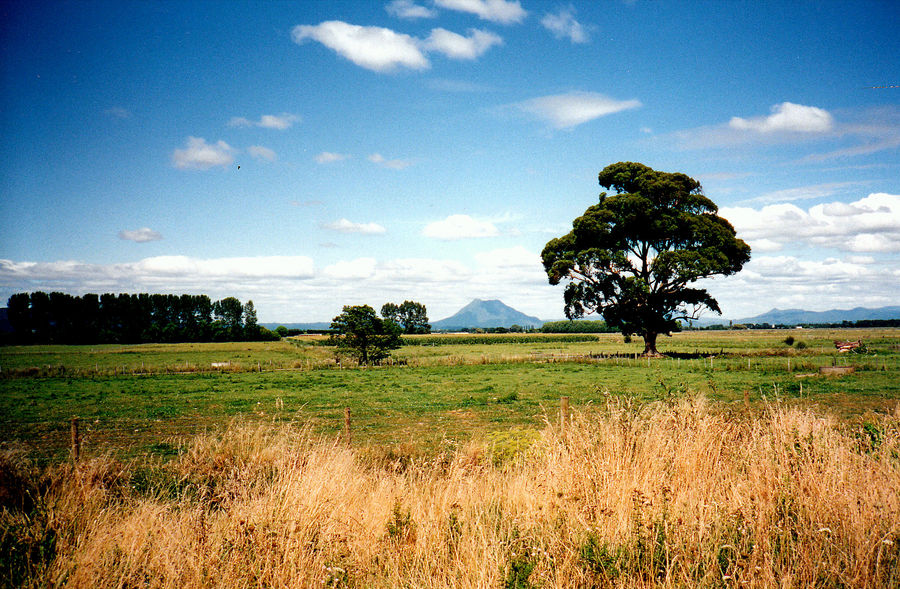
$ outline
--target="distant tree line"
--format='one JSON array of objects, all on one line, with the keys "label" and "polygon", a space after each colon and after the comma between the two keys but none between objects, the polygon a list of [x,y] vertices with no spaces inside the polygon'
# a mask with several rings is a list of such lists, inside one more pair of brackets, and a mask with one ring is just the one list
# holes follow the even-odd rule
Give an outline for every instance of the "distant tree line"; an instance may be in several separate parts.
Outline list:
[{"label": "distant tree line", "polygon": [[683,326],[685,330],[702,331],[739,330],[750,329],[794,329],[798,328],[813,329],[858,328],[875,328],[900,327],[900,318],[894,319],[867,319],[852,321],[817,323],[783,324],[757,323],[736,324],[732,323],[728,325],[718,324],[703,326]]},{"label": "distant tree line", "polygon": [[599,320],[565,320],[563,321],[553,321],[544,323],[541,329],[542,333],[608,333],[617,332],[620,330],[608,326],[605,321]]},{"label": "distant tree line", "polygon": [[39,292],[13,294],[8,300],[8,319],[13,329],[12,342],[26,344],[65,344],[209,342],[216,341],[254,341],[279,339],[278,335],[258,325],[256,311],[252,301],[243,304],[234,296],[213,302],[207,295],[123,294],[89,294],[78,296],[57,292]]}]

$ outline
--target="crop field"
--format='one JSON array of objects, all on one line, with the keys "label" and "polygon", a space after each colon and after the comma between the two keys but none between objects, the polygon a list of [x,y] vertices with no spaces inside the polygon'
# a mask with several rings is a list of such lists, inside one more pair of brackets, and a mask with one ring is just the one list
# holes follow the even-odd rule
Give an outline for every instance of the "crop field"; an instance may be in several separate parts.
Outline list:
[{"label": "crop field", "polygon": [[[900,337],[898,329],[687,332],[659,342],[667,358],[640,359],[641,341],[625,343],[620,335],[432,335],[412,338],[382,367],[358,367],[312,336],[265,343],[0,348],[0,586],[140,587],[897,587],[900,581]],[[80,459],[70,459],[70,419],[79,417]],[[862,340],[861,353],[837,354],[834,340]],[[351,440],[343,438],[345,409],[351,412]],[[562,397],[568,400],[568,420],[560,421]]]}]

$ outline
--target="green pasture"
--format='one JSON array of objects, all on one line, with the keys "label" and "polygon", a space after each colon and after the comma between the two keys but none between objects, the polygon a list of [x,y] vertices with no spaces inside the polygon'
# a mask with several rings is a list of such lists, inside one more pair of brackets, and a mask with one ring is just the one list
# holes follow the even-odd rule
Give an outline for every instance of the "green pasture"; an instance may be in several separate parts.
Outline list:
[{"label": "green pasture", "polygon": [[[399,445],[427,450],[497,431],[535,427],[557,419],[560,397],[569,396],[571,408],[605,404],[609,399],[628,398],[641,402],[701,394],[726,411],[744,411],[745,393],[756,411],[772,403],[800,403],[828,409],[852,420],[864,420],[867,412],[897,412],[900,401],[900,329],[864,330],[797,330],[698,332],[679,333],[660,341],[660,349],[673,356],[650,360],[634,357],[643,348],[640,340],[625,344],[620,334],[600,334],[579,342],[538,334],[514,341],[496,336],[428,336],[395,352],[392,365],[364,368],[336,362],[333,349],[308,338],[265,343],[189,344],[121,346],[48,346],[0,348],[0,444],[52,461],[66,456],[71,417],[80,417],[85,451],[132,455],[174,452],[183,439],[205,429],[221,427],[233,420],[289,421],[335,437],[341,433],[345,406],[351,409],[354,444]],[[868,353],[837,355],[833,340],[864,340]],[[852,365],[856,372],[841,376],[820,376],[820,366]],[[788,335],[794,338],[793,346],[783,342]]]}]

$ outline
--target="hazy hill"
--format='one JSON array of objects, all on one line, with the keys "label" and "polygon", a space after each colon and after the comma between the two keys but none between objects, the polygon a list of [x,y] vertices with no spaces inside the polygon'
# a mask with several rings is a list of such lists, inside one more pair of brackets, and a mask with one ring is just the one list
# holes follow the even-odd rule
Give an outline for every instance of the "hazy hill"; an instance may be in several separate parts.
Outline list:
[{"label": "hazy hill", "polygon": [[865,308],[859,307],[847,310],[809,311],[798,309],[787,309],[783,310],[775,308],[765,313],[752,317],[744,318],[733,321],[737,323],[767,323],[777,325],[781,324],[786,325],[825,323],[840,323],[844,321],[877,320],[896,319],[900,318],[900,306],[888,306],[879,308]]},{"label": "hazy hill", "polygon": [[433,330],[451,329],[503,327],[507,328],[513,325],[518,325],[524,327],[540,327],[544,322],[537,317],[529,316],[514,309],[497,300],[485,300],[475,299],[450,317],[432,323]]}]

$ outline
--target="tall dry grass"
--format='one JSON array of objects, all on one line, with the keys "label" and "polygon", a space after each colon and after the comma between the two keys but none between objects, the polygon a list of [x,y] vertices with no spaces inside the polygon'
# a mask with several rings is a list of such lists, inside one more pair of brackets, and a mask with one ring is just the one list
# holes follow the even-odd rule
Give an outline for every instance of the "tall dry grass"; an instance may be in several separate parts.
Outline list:
[{"label": "tall dry grass", "polygon": [[235,425],[220,435],[199,435],[179,457],[166,465],[124,465],[102,458],[48,470],[31,488],[37,505],[4,507],[1,522],[4,565],[22,585],[84,587],[564,587],[896,587],[900,582],[900,416],[882,416],[861,429],[806,410],[773,406],[753,417],[712,411],[702,398],[647,406],[611,403],[604,409],[576,414],[565,434],[550,425],[541,432],[510,432],[423,460],[374,449],[351,450],[292,427]]}]

